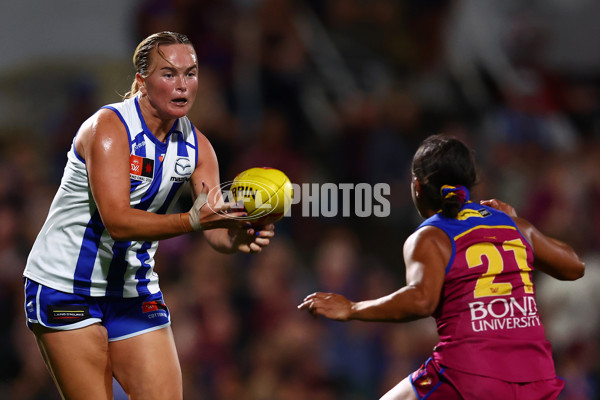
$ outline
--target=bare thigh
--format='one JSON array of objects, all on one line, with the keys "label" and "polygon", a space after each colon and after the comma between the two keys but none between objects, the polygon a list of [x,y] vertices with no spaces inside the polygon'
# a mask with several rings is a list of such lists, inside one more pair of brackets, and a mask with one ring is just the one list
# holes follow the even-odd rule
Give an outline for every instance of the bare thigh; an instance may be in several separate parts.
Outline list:
[{"label": "bare thigh", "polygon": [[112,377],[108,347],[108,341],[106,329],[97,323],[93,325],[78,329],[65,331],[53,330],[37,325],[33,328],[37,342],[45,362],[63,398],[69,400],[99,400],[112,399],[113,395],[112,388]]},{"label": "bare thigh", "polygon": [[126,339],[110,342],[109,347],[112,368],[114,376],[132,400],[172,400],[183,399],[181,370],[176,350],[171,328],[167,327]]},{"label": "bare thigh", "polygon": [[410,382],[409,377],[406,377],[383,396],[379,400],[418,400],[413,390],[412,386]]}]

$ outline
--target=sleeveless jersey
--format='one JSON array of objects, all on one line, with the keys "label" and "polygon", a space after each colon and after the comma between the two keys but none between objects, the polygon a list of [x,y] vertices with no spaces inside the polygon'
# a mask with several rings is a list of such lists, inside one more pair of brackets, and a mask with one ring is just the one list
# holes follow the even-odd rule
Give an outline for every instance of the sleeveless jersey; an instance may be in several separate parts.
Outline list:
[{"label": "sleeveless jersey", "polygon": [[512,382],[527,382],[544,379],[550,379],[556,377],[550,344],[546,339],[537,308],[531,274],[533,269],[533,252],[531,247],[508,215],[492,208],[469,202],[465,204],[456,219],[448,218],[439,213],[426,220],[421,226],[434,226],[444,231],[452,242],[452,256],[446,270],[445,280],[439,304],[434,314],[440,339],[432,355],[441,365],[472,374],[481,375]]},{"label": "sleeveless jersey", "polygon": [[[68,159],[61,182],[50,208],[48,216],[31,250],[24,273],[27,278],[60,291],[92,296],[132,297],[159,292],[158,277],[153,270],[158,241],[114,241],[105,228],[90,190],[85,162],[77,153],[73,144],[68,154]],[[188,181],[197,164],[197,133],[187,117],[176,120],[164,143],[159,141],[147,127],[141,113],[137,97],[103,107],[115,112],[123,123],[129,136],[130,158],[130,207],[160,214],[168,213],[178,198],[184,185]]]}]

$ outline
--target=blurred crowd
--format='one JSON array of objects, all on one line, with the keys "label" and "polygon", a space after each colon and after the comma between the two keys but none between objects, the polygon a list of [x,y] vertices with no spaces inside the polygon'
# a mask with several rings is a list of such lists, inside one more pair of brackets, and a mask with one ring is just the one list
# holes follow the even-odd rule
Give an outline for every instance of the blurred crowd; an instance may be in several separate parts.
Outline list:
[{"label": "blurred crowd", "polygon": [[[472,195],[476,199],[495,197],[507,201],[545,233],[570,243],[587,262],[586,277],[570,284],[535,275],[538,300],[548,336],[553,345],[559,375],[567,379],[563,400],[600,399],[599,383],[600,285],[600,75],[553,69],[544,60],[544,50],[553,39],[551,27],[522,2],[417,0],[335,0],[305,1],[281,0],[243,1],[152,0],[140,2],[132,21],[131,48],[150,33],[167,29],[187,34],[196,46],[200,67],[198,99],[190,117],[216,148],[223,182],[249,166],[271,166],[285,171],[294,183],[388,183],[389,217],[304,216],[301,203],[293,206],[290,215],[277,223],[275,240],[258,255],[222,255],[212,250],[199,234],[162,241],[157,257],[156,267],[172,320],[183,371],[185,398],[224,400],[362,400],[377,398],[425,361],[438,339],[432,319],[405,324],[341,323],[315,318],[296,309],[303,297],[316,290],[338,292],[356,300],[376,297],[392,292],[405,283],[401,244],[420,222],[409,195],[409,162],[420,141],[430,134],[445,133],[459,137],[475,149],[480,168],[479,184]],[[124,87],[111,87],[112,99],[100,96],[102,79],[93,71],[81,71],[65,76],[59,101],[35,104],[42,114],[51,115],[32,128],[28,124],[0,127],[0,296],[6,314],[0,321],[0,398],[20,400],[59,399],[24,320],[22,274],[28,252],[42,224],[61,177],[68,149],[78,126],[104,102],[118,102],[134,72],[130,64]],[[182,211],[190,206],[188,198],[181,200]]]}]

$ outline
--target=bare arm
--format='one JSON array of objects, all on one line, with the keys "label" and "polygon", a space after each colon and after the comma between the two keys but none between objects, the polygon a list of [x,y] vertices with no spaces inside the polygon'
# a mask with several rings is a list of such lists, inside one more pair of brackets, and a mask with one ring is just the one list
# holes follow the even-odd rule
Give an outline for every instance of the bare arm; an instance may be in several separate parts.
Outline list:
[{"label": "bare arm", "polygon": [[299,309],[306,309],[314,315],[320,315],[337,320],[390,321],[401,322],[414,320],[430,316],[438,305],[445,276],[445,269],[450,258],[451,247],[448,237],[438,228],[426,227],[419,230],[409,237],[405,243],[403,252],[407,270],[406,275],[407,285],[395,292],[377,299],[353,302],[338,294],[326,293],[313,293],[305,298]]},{"label": "bare arm", "polygon": [[482,201],[481,203],[495,208],[505,212],[512,217],[521,232],[532,246],[534,253],[534,267],[539,270],[559,280],[575,280],[581,278],[584,274],[585,270],[585,266],[583,262],[571,246],[559,240],[547,236],[542,233],[534,226],[529,222],[522,218],[518,217],[513,207],[496,199]]},{"label": "bare arm", "polygon": [[90,188],[104,225],[113,239],[118,240],[157,240],[182,234],[186,231],[179,214],[161,215],[131,208],[130,203],[130,163],[128,138],[125,128],[117,116],[111,110],[102,109],[84,123],[78,134],[75,143],[78,153],[85,160],[88,173]]},{"label": "bare arm", "polygon": [[[77,153],[85,159],[92,194],[105,227],[114,240],[135,240],[154,241],[179,235],[190,232],[189,213],[170,214],[162,215],[130,207],[130,159],[128,138],[124,125],[112,110],[103,109],[86,121],[78,133],[75,143]],[[211,207],[201,207],[198,223],[204,231],[224,227],[238,227],[244,223],[215,212]]]},{"label": "bare arm", "polygon": [[[270,238],[274,236],[274,228],[272,224],[257,231],[242,220],[229,219],[229,225],[223,228],[207,230],[204,231],[205,236],[212,247],[221,252],[228,253],[239,251],[247,253],[260,251],[270,243]],[[203,191],[209,190],[208,202],[215,210],[224,203],[221,191],[217,157],[212,146],[206,137],[198,132],[199,163],[191,178],[193,196],[195,198]],[[211,207],[203,207],[200,212],[208,218],[211,211]]]},{"label": "bare arm", "polygon": [[522,218],[516,217],[514,220],[522,233],[528,239],[534,250],[534,267],[539,270],[559,280],[575,280],[583,277],[585,270],[585,266],[583,262],[571,246],[559,240],[547,236],[543,234],[530,223]]}]

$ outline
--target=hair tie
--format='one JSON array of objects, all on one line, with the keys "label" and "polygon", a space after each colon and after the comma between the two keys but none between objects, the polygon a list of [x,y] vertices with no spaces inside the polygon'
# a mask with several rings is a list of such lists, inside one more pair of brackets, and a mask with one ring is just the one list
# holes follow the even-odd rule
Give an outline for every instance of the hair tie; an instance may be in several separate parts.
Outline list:
[{"label": "hair tie", "polygon": [[470,195],[469,190],[465,187],[461,185],[454,186],[450,185],[443,185],[440,191],[442,199],[443,200],[447,199],[454,196],[458,197],[461,203],[464,203],[470,200]]}]

